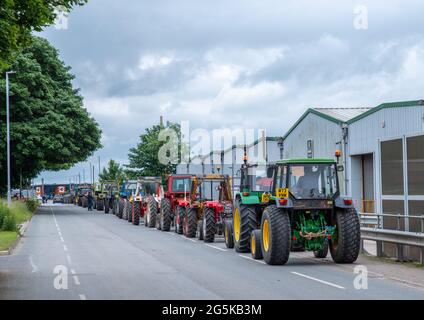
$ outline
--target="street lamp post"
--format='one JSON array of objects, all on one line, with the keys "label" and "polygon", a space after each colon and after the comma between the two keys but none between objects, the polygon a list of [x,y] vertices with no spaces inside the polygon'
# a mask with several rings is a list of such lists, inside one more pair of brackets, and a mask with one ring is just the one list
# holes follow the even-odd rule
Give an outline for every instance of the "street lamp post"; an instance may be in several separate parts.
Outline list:
[{"label": "street lamp post", "polygon": [[11,204],[11,189],[10,158],[10,133],[9,112],[9,75],[16,73],[13,71],[9,71],[7,72],[6,73],[6,112],[7,134],[7,196],[8,206],[12,205]]}]

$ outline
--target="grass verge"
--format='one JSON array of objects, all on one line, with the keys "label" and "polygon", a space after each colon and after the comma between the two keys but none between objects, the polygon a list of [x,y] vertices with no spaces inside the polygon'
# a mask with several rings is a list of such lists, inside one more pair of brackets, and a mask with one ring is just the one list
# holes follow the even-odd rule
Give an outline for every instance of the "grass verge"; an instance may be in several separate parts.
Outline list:
[{"label": "grass verge", "polygon": [[18,233],[15,231],[0,231],[0,251],[8,250],[18,238]]}]

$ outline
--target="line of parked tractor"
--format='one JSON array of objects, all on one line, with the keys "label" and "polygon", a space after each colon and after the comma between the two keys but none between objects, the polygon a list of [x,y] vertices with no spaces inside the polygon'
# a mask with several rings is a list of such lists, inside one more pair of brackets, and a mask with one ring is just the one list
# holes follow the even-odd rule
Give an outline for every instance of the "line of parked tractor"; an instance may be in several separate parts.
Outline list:
[{"label": "line of parked tractor", "polygon": [[94,208],[105,213],[111,213],[137,226],[142,221],[145,227],[154,228],[167,232],[172,230],[189,238],[195,237],[209,243],[214,242],[216,237],[223,236],[227,247],[242,253],[250,252],[253,259],[263,259],[267,264],[282,265],[287,262],[291,251],[313,251],[315,258],[325,258],[329,251],[335,263],[352,263],[357,259],[360,248],[360,223],[351,199],[340,195],[338,174],[343,168],[335,159],[307,159],[281,160],[263,167],[256,164],[249,164],[246,155],[239,173],[240,183],[237,192],[233,192],[231,176],[223,174],[195,175],[171,174],[164,178],[158,177],[141,177],[136,180],[127,180],[120,185],[112,181],[105,181],[96,185],[94,189],[89,185],[80,185],[73,202],[81,207],[87,207],[87,193],[94,192]]}]

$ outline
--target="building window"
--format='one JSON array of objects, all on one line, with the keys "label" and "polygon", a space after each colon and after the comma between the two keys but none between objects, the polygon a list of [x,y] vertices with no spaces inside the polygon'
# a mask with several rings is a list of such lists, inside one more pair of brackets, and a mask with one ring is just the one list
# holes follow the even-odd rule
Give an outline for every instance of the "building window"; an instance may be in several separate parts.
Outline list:
[{"label": "building window", "polygon": [[408,175],[408,191],[409,195],[424,195],[424,136],[417,136],[413,137],[407,138]]},{"label": "building window", "polygon": [[381,143],[381,164],[382,186],[382,195],[404,195],[403,167],[403,158],[402,139],[396,139],[398,140],[385,141]]},{"label": "building window", "polygon": [[313,140],[307,140],[307,158],[313,158],[314,156]]}]

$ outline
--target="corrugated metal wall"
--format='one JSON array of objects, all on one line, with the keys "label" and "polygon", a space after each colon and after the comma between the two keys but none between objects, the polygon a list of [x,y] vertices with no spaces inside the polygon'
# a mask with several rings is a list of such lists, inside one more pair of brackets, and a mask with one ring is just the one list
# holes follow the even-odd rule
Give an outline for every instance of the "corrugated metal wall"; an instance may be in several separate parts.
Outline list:
[{"label": "corrugated metal wall", "polygon": [[310,113],[299,124],[286,138],[284,141],[284,158],[307,158],[307,140],[313,140],[314,158],[333,158],[335,150],[339,147],[335,144],[342,140],[342,130],[340,125],[328,120],[314,114]]}]

